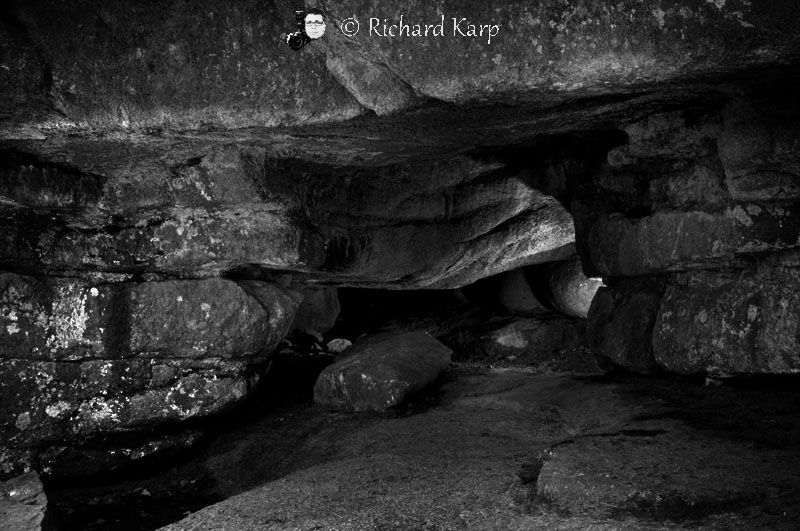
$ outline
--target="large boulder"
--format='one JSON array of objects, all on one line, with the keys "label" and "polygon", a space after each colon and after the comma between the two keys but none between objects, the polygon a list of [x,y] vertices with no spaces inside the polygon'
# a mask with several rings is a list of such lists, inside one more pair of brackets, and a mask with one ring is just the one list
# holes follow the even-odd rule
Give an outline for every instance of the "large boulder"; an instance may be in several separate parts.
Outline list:
[{"label": "large boulder", "polygon": [[287,331],[300,300],[300,295],[271,284],[253,281],[234,282],[222,279],[130,283],[126,282],[102,284],[79,279],[55,278],[42,281],[31,277],[3,272],[0,276],[0,358],[42,361],[117,360],[143,355],[167,359],[245,359],[257,357],[274,349]]},{"label": "large boulder", "polygon": [[258,379],[257,367],[266,365],[272,352],[289,329],[299,302],[299,295],[275,285],[252,281],[236,283],[228,280],[98,283],[77,279],[52,279],[45,281],[9,273],[0,275],[0,430],[9,456],[2,472],[10,473],[27,460],[23,450],[78,440],[96,434],[149,428],[170,421],[179,421],[220,411],[243,399]]},{"label": "large boulder", "polygon": [[380,411],[399,404],[409,396],[433,383],[449,363],[452,351],[424,332],[410,332],[410,333],[378,335],[361,340],[346,351],[345,357],[329,366],[320,374],[314,388],[314,398],[317,403],[330,408],[357,411]]},{"label": "large boulder", "polygon": [[716,374],[783,374],[800,372],[800,293],[800,273],[796,268],[764,267],[756,271],[728,272],[704,272],[681,275],[665,292],[655,323],[653,338],[653,350],[656,362],[667,371],[688,374],[709,372]]},{"label": "large boulder", "polygon": [[303,299],[297,311],[292,329],[319,334],[322,334],[332,329],[335,325],[341,309],[337,287],[312,287],[302,290]]}]

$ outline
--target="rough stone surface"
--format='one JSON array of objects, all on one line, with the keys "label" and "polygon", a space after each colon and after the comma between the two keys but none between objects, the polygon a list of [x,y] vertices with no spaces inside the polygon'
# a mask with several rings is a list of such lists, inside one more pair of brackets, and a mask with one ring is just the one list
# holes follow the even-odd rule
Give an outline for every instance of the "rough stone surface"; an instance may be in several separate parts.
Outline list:
[{"label": "rough stone surface", "polygon": [[[191,8],[173,1],[147,7],[130,4],[111,5],[101,2],[73,5],[45,0],[34,2],[10,1],[2,14],[21,30],[9,48],[2,47],[10,66],[4,77],[8,94],[18,98],[27,92],[42,93],[41,101],[28,101],[20,108],[9,107],[15,100],[7,101],[3,111],[18,119],[53,127],[104,127],[127,128],[168,127],[180,128],[269,126],[285,123],[304,123],[351,118],[364,112],[360,104],[326,71],[324,55],[312,53],[293,54],[281,40],[294,26],[293,8],[273,2],[244,2],[235,5],[211,0]],[[24,61],[26,52],[36,60]],[[22,43],[24,47],[15,53],[10,52]]]},{"label": "rough stone surface", "polygon": [[0,456],[2,474],[9,474],[31,459],[18,450],[68,442],[100,433],[134,430],[219,412],[244,398],[258,379],[253,367],[265,365],[292,323],[300,295],[264,282],[221,280],[94,284],[79,279],[53,279],[42,281],[29,277],[7,273],[0,275],[0,411],[0,429],[5,445],[16,449]]},{"label": "rough stone surface", "polygon": [[[169,151],[170,160],[150,160],[154,153],[142,147],[130,154],[111,146],[121,159],[110,158],[88,176],[89,168],[65,170],[18,154],[8,158],[0,175],[0,194],[16,205],[5,210],[7,230],[0,242],[0,262],[57,271],[87,269],[116,272],[155,271],[194,276],[207,276],[253,266],[308,275],[331,282],[414,287],[458,287],[490,273],[558,258],[574,238],[570,215],[556,199],[529,185],[527,174],[505,168],[503,161],[456,154],[435,160],[397,162],[366,168],[267,157],[264,149],[204,146],[212,152],[198,158],[194,152]],[[56,221],[42,216],[40,209],[52,209]]]},{"label": "rough stone surface", "polygon": [[553,303],[560,312],[568,316],[585,318],[596,292],[602,285],[602,280],[598,278],[589,278],[584,274],[581,262],[578,256],[561,263],[554,264],[548,271],[548,281]]},{"label": "rough stone surface", "polygon": [[188,428],[177,433],[169,433],[161,435],[145,432],[144,436],[127,439],[103,438],[88,439],[84,444],[77,444],[70,446],[51,446],[43,450],[38,457],[38,463],[44,477],[52,480],[89,478],[90,483],[93,478],[117,474],[123,474],[150,466],[154,463],[169,463],[171,459],[181,456],[181,452],[201,441],[206,434],[200,429]]},{"label": "rough stone surface", "polygon": [[516,269],[505,274],[500,287],[500,302],[507,311],[516,314],[522,314],[545,310],[545,308],[533,293],[526,277],[523,269]]},{"label": "rough stone surface", "polygon": [[329,53],[326,60],[326,65],[331,74],[336,78],[338,82],[350,92],[362,106],[373,111],[380,116],[403,110],[413,105],[417,100],[413,90],[385,65],[356,54],[340,55]]},{"label": "rough stone surface", "polygon": [[712,262],[730,263],[735,256],[768,251],[776,252],[796,248],[800,242],[800,225],[797,221],[799,205],[795,203],[784,204],[774,203],[763,204],[747,203],[733,206],[720,213],[696,211],[690,212],[659,212],[641,219],[628,218],[612,215],[598,221],[589,234],[590,255],[594,266],[603,276],[634,276],[660,272],[697,268]]},{"label": "rough stone surface", "polygon": [[457,359],[490,362],[503,360],[518,365],[533,365],[558,357],[560,352],[585,345],[585,320],[577,318],[569,318],[550,312],[546,312],[523,318],[496,320],[492,322],[477,322],[465,329],[452,332],[441,339],[457,353]]},{"label": "rough stone surface", "polygon": [[661,303],[663,288],[658,281],[626,281],[615,285],[599,288],[589,311],[587,325],[587,341],[589,347],[599,359],[634,372],[651,373],[657,370],[653,352],[653,330]]},{"label": "rough stone surface", "polygon": [[685,274],[669,287],[665,293],[655,324],[653,347],[656,362],[669,371],[687,374],[707,372],[714,374],[764,373],[775,374],[800,372],[800,334],[797,315],[800,302],[797,287],[800,283],[800,273],[795,269],[765,267],[757,271]]},{"label": "rough stone surface", "polygon": [[396,335],[386,334],[363,339],[348,349],[346,357],[326,368],[320,375],[314,388],[314,401],[329,408],[358,411],[383,410],[400,403],[410,395],[430,385],[449,364],[452,351],[423,331]]},{"label": "rough stone surface", "polygon": [[334,326],[341,310],[337,288],[323,287],[311,287],[302,291],[303,300],[298,309],[291,328],[304,331],[313,331],[321,334],[331,330]]},{"label": "rough stone surface", "polygon": [[106,284],[96,284],[78,279],[52,279],[44,281],[21,275],[2,273],[0,279],[0,357],[7,359],[49,360],[118,359],[144,354],[153,357],[182,359],[205,358],[251,358],[274,349],[286,333],[299,303],[299,295],[267,283],[247,281],[238,283],[223,279]]},{"label": "rough stone surface", "polygon": [[43,486],[36,472],[29,472],[0,483],[0,531],[41,531],[44,527],[47,508],[47,498],[44,492]]},{"label": "rough stone surface", "polygon": [[[797,28],[790,3],[738,2],[664,5],[623,2],[611,6],[581,2],[567,3],[551,0],[536,6],[514,1],[499,10],[478,2],[459,3],[456,14],[446,2],[403,5],[408,23],[435,24],[444,21],[443,36],[425,38],[379,37],[367,29],[370,16],[399,24],[396,6],[384,5],[377,12],[367,0],[321,3],[330,18],[325,42],[308,46],[300,53],[291,52],[281,40],[294,25],[292,8],[279,3],[244,2],[236,4],[207,0],[197,9],[187,9],[179,2],[166,2],[153,9],[132,5],[110,7],[98,1],[72,5],[44,0],[33,2],[11,2],[6,14],[23,32],[24,37],[7,35],[7,113],[17,119],[51,126],[159,127],[198,128],[204,125],[235,127],[342,120],[364,112],[358,101],[369,103],[385,85],[370,83],[352,96],[330,75],[343,67],[325,63],[327,58],[344,57],[350,67],[348,78],[356,77],[357,65],[367,61],[399,78],[424,97],[448,101],[478,100],[510,94],[612,90],[695,75],[777,64],[797,58]],[[466,34],[470,23],[499,25],[496,36],[461,36],[452,19],[464,19],[458,27]],[[355,15],[361,22],[360,33],[348,41],[337,30],[342,20]],[[28,91],[42,96],[17,110],[10,106]]]},{"label": "rough stone surface", "polygon": [[665,423],[630,431],[622,430],[616,437],[585,437],[553,447],[546,456],[536,484],[536,497],[556,510],[564,513],[616,518],[632,516],[650,520],[695,521],[711,515],[743,511],[764,493],[769,493],[775,484],[794,481],[793,472],[785,468],[786,455],[781,452],[770,453],[758,461],[747,458],[750,450],[739,442],[716,439],[701,442],[693,430],[688,430],[679,423]]},{"label": "rough stone surface", "polygon": [[[497,370],[468,371],[463,368],[450,376],[432,401],[420,400],[403,415],[346,415],[306,409],[293,410],[295,423],[278,421],[288,415],[283,411],[225,438],[194,470],[213,471],[214,485],[226,485],[225,499],[164,528],[170,531],[207,529],[240,530],[273,529],[515,529],[672,530],[678,528],[725,529],[793,529],[800,510],[798,492],[798,395],[792,388],[709,387],[667,378],[581,378]],[[183,478],[192,471],[183,469],[171,476]],[[236,470],[235,463],[249,463],[246,471]]]}]

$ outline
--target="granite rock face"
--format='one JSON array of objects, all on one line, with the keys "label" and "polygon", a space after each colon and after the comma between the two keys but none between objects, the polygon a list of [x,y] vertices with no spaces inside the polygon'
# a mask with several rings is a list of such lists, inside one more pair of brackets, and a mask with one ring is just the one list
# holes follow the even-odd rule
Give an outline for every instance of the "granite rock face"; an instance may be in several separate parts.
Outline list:
[{"label": "granite rock face", "polygon": [[148,428],[170,421],[179,421],[220,411],[243,399],[259,377],[253,368],[266,365],[273,350],[289,329],[299,302],[299,294],[263,282],[219,280],[96,284],[76,279],[50,279],[45,281],[14,274],[0,275],[1,320],[0,385],[3,442],[12,456],[1,463],[6,474],[21,465],[12,455],[24,448],[41,448],[99,434]]},{"label": "granite rock face", "polygon": [[[628,142],[609,151],[606,167],[580,193],[572,208],[576,218],[577,245],[588,271],[606,277],[611,287],[600,291],[589,313],[589,342],[599,356],[626,369],[644,372],[659,370],[687,374],[777,374],[797,372],[796,328],[792,324],[797,305],[799,228],[797,183],[800,170],[795,148],[798,144],[797,107],[780,95],[774,101],[755,88],[745,98],[737,96],[715,111],[708,108],[680,114],[667,113],[627,126]],[[642,290],[643,282],[662,288]]]},{"label": "granite rock face", "polygon": [[142,355],[176,359],[201,359],[210,358],[238,360],[253,358],[274,349],[285,334],[301,299],[299,295],[271,284],[253,281],[235,282],[221,279],[105,284],[95,284],[79,279],[53,279],[42,281],[27,276],[5,273],[0,276],[0,300],[2,304],[2,320],[0,357],[36,361],[122,360]]},{"label": "granite rock face", "polygon": [[150,161],[148,150],[119,156],[129,158],[124,164],[112,158],[87,176],[89,168],[64,170],[21,155],[8,156],[0,167],[0,193],[12,204],[4,213],[7,230],[0,240],[0,263],[32,265],[46,271],[91,269],[109,272],[160,272],[188,276],[208,276],[254,266],[274,271],[287,271],[325,281],[386,287],[458,287],[489,273],[560,257],[574,237],[570,215],[554,197],[531,185],[528,173],[508,169],[503,161],[460,155],[436,161],[404,162],[367,169],[267,158],[264,149],[215,148],[206,156],[180,161]]},{"label": "granite rock face", "polygon": [[[376,4],[362,0],[317,3],[328,13],[328,30],[324,38],[295,54],[282,41],[294,27],[292,7],[278,2],[227,2],[208,0],[190,8],[178,1],[161,2],[157,6],[113,5],[97,1],[73,5],[47,0],[9,2],[3,14],[22,32],[4,34],[4,64],[8,65],[3,111],[18,123],[92,127],[197,129],[204,126],[236,128],[294,123],[308,124],[348,119],[370,109],[380,113],[407,109],[423,98],[455,102],[506,98],[542,93],[550,97],[582,91],[611,91],[694,76],[779,64],[797,58],[799,30],[791,3],[738,1],[670,4],[626,1],[612,5],[551,0],[533,6],[517,0],[501,6],[474,1],[402,4],[405,24],[443,24],[439,37],[390,36],[382,26],[400,23],[397,3]],[[338,30],[343,20],[355,16],[360,22],[361,32],[349,39]]]},{"label": "granite rock face", "polygon": [[430,385],[449,364],[452,351],[424,332],[379,335],[363,339],[348,349],[344,359],[336,362],[322,371],[314,387],[314,398],[317,403],[330,408],[354,411],[381,411],[400,403],[412,394]]},{"label": "granite rock face", "polygon": [[766,268],[755,272],[746,271],[724,275],[712,273],[687,274],[666,290],[656,321],[653,338],[653,351],[657,363],[669,371],[681,373],[750,374],[754,373],[781,374],[800,372],[800,333],[798,317],[800,302],[797,288],[800,278],[799,270],[782,268]]},{"label": "granite rock face", "polygon": [[623,218],[612,215],[597,222],[589,236],[592,261],[600,274],[607,276],[634,276],[666,271],[676,271],[697,268],[712,262],[729,262],[739,255],[796,249],[800,241],[800,224],[797,220],[800,213],[800,204],[773,202],[761,205],[753,203],[735,204],[721,212],[694,211],[682,212],[661,211],[642,219]]},{"label": "granite rock face", "polygon": [[[711,367],[747,372],[794,372],[791,325],[800,245],[800,127],[796,98],[800,60],[800,22],[792,2],[730,0],[670,3],[626,0],[613,5],[587,1],[402,3],[406,24],[443,24],[442,35],[426,38],[385,36],[368,19],[394,24],[401,4],[360,0],[318,3],[327,11],[328,34],[295,54],[284,45],[285,33],[294,28],[292,9],[285,3],[250,0],[140,3],[11,1],[0,7],[0,271],[0,354],[0,466],[4,474],[16,473],[45,451],[83,437],[160,425],[221,411],[245,396],[293,320],[300,298],[278,285],[422,289],[456,289],[490,276],[571,257],[577,247],[585,276],[607,280],[588,312],[590,342],[602,358],[635,370],[693,372]],[[585,316],[589,297],[582,284],[555,278],[562,313]],[[364,396],[364,407],[386,408],[394,387]],[[668,288],[667,294],[631,288],[627,281],[644,277]],[[362,20],[360,34],[344,37],[339,24],[352,15]],[[681,274],[715,270],[699,292]],[[535,330],[510,329],[502,341],[533,341]],[[725,309],[701,300],[701,292],[730,301]],[[731,348],[730,357],[720,360],[710,337]],[[488,34],[470,35],[469,24],[484,25]],[[308,314],[316,331],[331,324]],[[701,326],[691,320],[703,310],[709,319]],[[674,305],[693,314],[661,311]],[[529,300],[508,303],[530,309]]]}]

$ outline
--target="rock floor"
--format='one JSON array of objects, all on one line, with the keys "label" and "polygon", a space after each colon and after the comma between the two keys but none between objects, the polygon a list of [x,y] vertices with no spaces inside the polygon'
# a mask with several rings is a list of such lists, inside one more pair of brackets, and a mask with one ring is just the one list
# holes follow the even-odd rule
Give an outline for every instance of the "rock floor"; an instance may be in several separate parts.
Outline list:
[{"label": "rock floor", "polygon": [[358,529],[728,529],[796,529],[800,514],[800,398],[795,379],[765,380],[706,385],[698,380],[542,373],[519,368],[490,368],[474,364],[453,364],[435,389],[383,414],[347,414],[328,412],[310,404],[301,392],[295,400],[263,408],[210,442],[188,461],[165,464],[160,473],[103,486],[61,488],[47,493],[66,529],[152,529],[173,521],[167,530]]}]

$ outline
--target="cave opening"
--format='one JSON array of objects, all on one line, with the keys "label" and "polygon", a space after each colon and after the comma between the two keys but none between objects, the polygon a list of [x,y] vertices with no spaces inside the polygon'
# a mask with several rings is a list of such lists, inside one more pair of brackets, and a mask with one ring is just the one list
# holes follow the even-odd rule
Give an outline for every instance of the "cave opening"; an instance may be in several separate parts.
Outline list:
[{"label": "cave opening", "polygon": [[[800,18],[792,2],[752,0],[600,3],[569,0],[414,3],[306,0],[290,8],[272,0],[131,2],[8,0],[0,5],[0,530],[213,529],[795,529],[800,518],[800,93]],[[374,33],[370,22],[443,25],[435,35]],[[490,40],[462,33],[465,27],[492,28]]]}]

